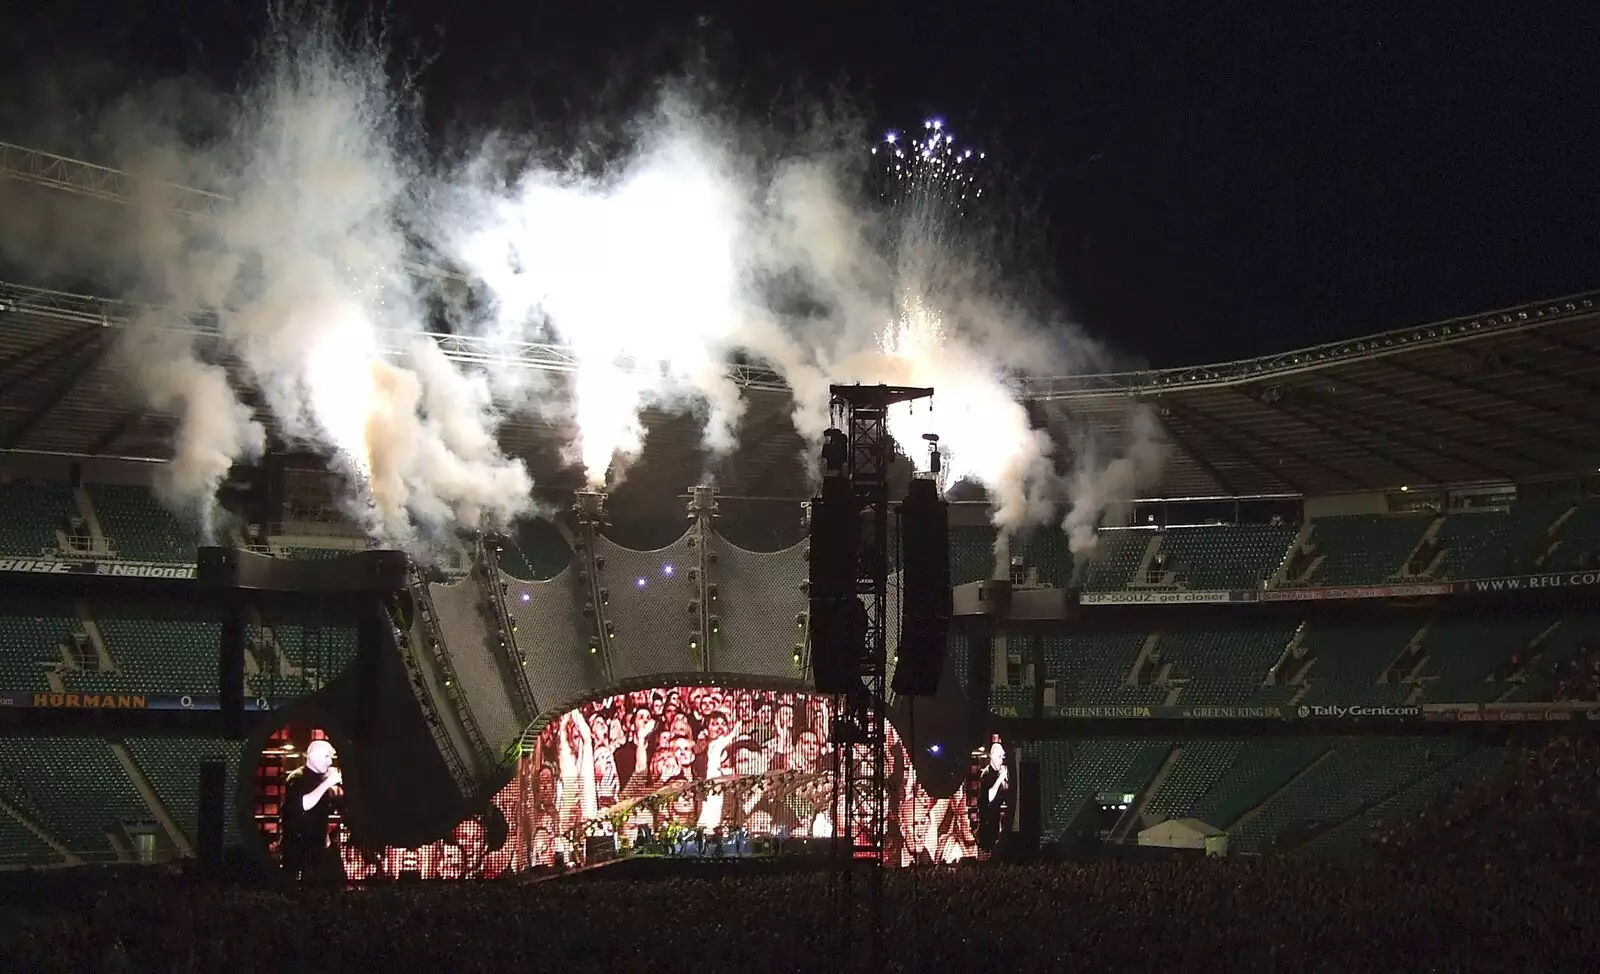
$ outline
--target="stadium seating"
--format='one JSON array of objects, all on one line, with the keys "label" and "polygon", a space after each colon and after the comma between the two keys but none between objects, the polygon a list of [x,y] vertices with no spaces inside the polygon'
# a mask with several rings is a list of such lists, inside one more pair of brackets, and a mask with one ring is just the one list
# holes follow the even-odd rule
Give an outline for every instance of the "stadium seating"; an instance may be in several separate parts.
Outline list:
[{"label": "stadium seating", "polygon": [[1421,700],[1425,702],[1487,702],[1499,699],[1508,689],[1509,661],[1513,655],[1528,659],[1530,645],[1539,634],[1557,623],[1557,618],[1545,614],[1521,618],[1491,619],[1468,617],[1441,620],[1430,628],[1421,645],[1421,650],[1427,656],[1418,675],[1426,682]]},{"label": "stadium seating", "polygon": [[1471,747],[1452,761],[1446,756],[1442,764],[1418,780],[1323,832],[1304,845],[1294,850],[1296,854],[1310,856],[1345,856],[1361,853],[1375,828],[1382,823],[1396,823],[1413,817],[1435,798],[1458,784],[1475,780],[1488,774],[1505,761],[1505,750],[1498,747]]},{"label": "stadium seating", "polygon": [[1339,586],[1381,584],[1400,572],[1406,559],[1412,552],[1434,519],[1431,515],[1409,515],[1371,516],[1338,516],[1316,519],[1311,535],[1322,559],[1310,582],[1320,586]]},{"label": "stadium seating", "polygon": [[111,546],[123,560],[191,564],[196,560],[197,539],[190,525],[176,517],[154,497],[149,489],[137,486],[89,484],[87,490],[102,530]]},{"label": "stadium seating", "polygon": [[1558,543],[1540,568],[1549,571],[1575,570],[1586,567],[1600,567],[1600,502],[1590,501],[1574,505],[1570,514],[1557,533]]},{"label": "stadium seating", "polygon": [[1518,560],[1530,551],[1537,539],[1545,534],[1571,505],[1566,502],[1527,502],[1513,505],[1505,511],[1486,510],[1456,512],[1446,517],[1437,536],[1444,551],[1438,577],[1457,579],[1492,577],[1513,574]]},{"label": "stadium seating", "polygon": [[1161,534],[1161,550],[1171,555],[1170,569],[1177,573],[1179,583],[1192,590],[1246,590],[1256,588],[1277,570],[1297,532],[1294,525],[1263,525],[1171,528]]},{"label": "stadium seating", "polygon": [[55,861],[59,858],[51,847],[31,831],[7,814],[0,812],[0,867],[10,867],[47,864]]},{"label": "stadium seating", "polygon": [[[192,844],[198,842],[199,769],[206,761],[220,759],[226,763],[225,792],[228,808],[234,808],[242,744],[238,741],[218,739],[144,736],[130,736],[122,740],[142,774],[159,797],[167,812]],[[239,840],[237,815],[225,815],[224,844],[236,844]]]},{"label": "stadium seating", "polygon": [[951,578],[953,586],[991,579],[994,575],[994,553],[992,548],[997,534],[991,526],[951,526],[950,533]]},{"label": "stadium seating", "polygon": [[0,508],[6,515],[0,519],[0,554],[15,557],[38,557],[41,553],[58,549],[57,529],[65,525],[76,509],[71,489],[65,486],[10,483],[0,485]]},{"label": "stadium seating", "polygon": [[1177,804],[1173,808],[1173,817],[1192,817],[1218,828],[1226,829],[1247,812],[1264,802],[1326,751],[1328,745],[1319,741],[1271,741],[1250,744],[1242,748],[1228,767],[1201,796],[1190,803],[1187,808]]},{"label": "stadium seating", "polygon": [[45,672],[47,667],[63,664],[62,645],[68,641],[79,626],[78,618],[58,609],[56,614],[0,616],[0,689],[43,689],[47,687]]},{"label": "stadium seating", "polygon": [[1085,704],[1100,705],[1118,704],[1147,705],[1161,703],[1167,694],[1166,688],[1154,686],[1128,686],[1127,681],[1147,639],[1147,634],[1140,632],[1084,632],[1067,635],[1047,635],[1043,637],[1042,652],[1046,678],[1057,682],[1057,705]]},{"label": "stadium seating", "polygon": [[1039,756],[1043,794],[1043,831],[1046,836],[1057,838],[1085,802],[1104,792],[1141,792],[1171,749],[1171,745],[1163,742],[1090,740],[1073,742],[1050,741],[1030,746]]},{"label": "stadium seating", "polygon": [[1080,581],[1084,589],[1090,591],[1113,591],[1127,588],[1140,565],[1154,535],[1150,532],[1141,530],[1101,531],[1095,551],[1087,557]]},{"label": "stadium seating", "polygon": [[1229,828],[1230,838],[1242,852],[1266,851],[1286,830],[1340,822],[1365,807],[1401,791],[1437,769],[1440,764],[1454,761],[1466,751],[1462,745],[1437,741],[1364,741],[1338,744],[1283,787],[1241,823]]},{"label": "stadium seating", "polygon": [[1307,628],[1303,643],[1311,657],[1310,669],[1305,679],[1308,689],[1300,702],[1307,704],[1347,705],[1352,703],[1383,704],[1402,704],[1413,688],[1397,681],[1379,682],[1420,629],[1421,622],[1406,621],[1365,624],[1339,625],[1310,624]]},{"label": "stadium seating", "polygon": [[107,835],[124,823],[149,823],[154,817],[104,739],[89,737],[19,737],[9,739],[0,761],[0,796],[51,831],[72,853],[89,862],[115,861],[119,856]]},{"label": "stadium seating", "polygon": [[1233,765],[1244,748],[1243,743],[1232,741],[1197,741],[1180,742],[1175,762],[1161,786],[1150,798],[1145,808],[1146,814],[1161,819],[1186,817],[1201,797],[1206,794]]},{"label": "stadium seating", "polygon": [[1161,632],[1158,645],[1161,661],[1170,665],[1169,678],[1186,680],[1177,702],[1183,705],[1218,705],[1243,704],[1257,698],[1267,671],[1281,656],[1294,631],[1291,625],[1264,627]]},{"label": "stadium seating", "polygon": [[96,621],[115,669],[100,673],[75,672],[66,676],[69,689],[91,692],[215,693],[218,686],[218,651],[221,635],[221,623],[198,617],[186,617],[182,610],[168,611],[151,607],[152,617],[96,616]]}]

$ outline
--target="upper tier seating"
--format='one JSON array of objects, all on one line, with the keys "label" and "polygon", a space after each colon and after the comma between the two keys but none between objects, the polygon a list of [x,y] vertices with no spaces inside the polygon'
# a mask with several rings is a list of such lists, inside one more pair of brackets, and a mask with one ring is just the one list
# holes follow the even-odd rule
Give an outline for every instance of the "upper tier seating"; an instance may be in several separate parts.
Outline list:
[{"label": "upper tier seating", "polygon": [[180,611],[165,611],[150,607],[150,619],[105,615],[95,617],[115,669],[107,672],[74,672],[64,675],[69,689],[89,692],[218,693],[218,652],[222,624]]},{"label": "upper tier seating", "polygon": [[1571,505],[1565,502],[1529,502],[1515,504],[1505,511],[1462,511],[1446,516],[1437,536],[1444,551],[1437,577],[1456,579],[1483,578],[1514,574],[1516,563]]},{"label": "upper tier seating", "polygon": [[1257,588],[1262,580],[1272,576],[1283,560],[1297,532],[1294,525],[1245,525],[1172,528],[1162,533],[1161,550],[1172,555],[1169,568],[1176,572],[1180,583],[1191,590],[1245,590]]},{"label": "upper tier seating", "polygon": [[45,668],[63,663],[62,646],[80,626],[77,617],[64,609],[50,609],[39,605],[33,615],[0,615],[0,689],[46,689]]},{"label": "upper tier seating", "polygon": [[1397,574],[1433,520],[1433,516],[1408,514],[1383,516],[1342,516],[1321,518],[1314,522],[1311,538],[1317,545],[1323,561],[1309,582],[1318,586],[1341,586],[1381,584]]},{"label": "upper tier seating", "polygon": [[1258,698],[1267,672],[1280,657],[1295,632],[1291,624],[1276,626],[1230,629],[1162,631],[1158,645],[1162,662],[1171,664],[1169,679],[1187,679],[1177,703],[1184,705],[1229,705],[1246,703]]},{"label": "upper tier seating", "polygon": [[1307,627],[1303,643],[1313,660],[1305,680],[1310,686],[1301,702],[1307,704],[1343,705],[1358,703],[1377,705],[1403,703],[1413,687],[1392,680],[1380,683],[1381,678],[1420,628],[1420,621],[1400,621],[1355,625],[1332,625],[1313,623]]},{"label": "upper tier seating", "polygon": [[1090,591],[1119,591],[1127,588],[1142,561],[1153,535],[1147,530],[1112,530],[1100,532],[1094,552],[1087,556],[1086,566],[1081,581],[1084,589]]},{"label": "upper tier seating", "polygon": [[166,509],[146,487],[117,485],[87,484],[87,489],[101,528],[113,548],[124,560],[192,564],[196,561],[197,538],[191,528]]},{"label": "upper tier seating", "polygon": [[0,510],[5,513],[0,519],[0,556],[37,558],[42,552],[58,550],[57,529],[67,524],[71,515],[77,512],[71,489],[64,485],[0,484]]},{"label": "upper tier seating", "polygon": [[1582,568],[1600,568],[1600,501],[1590,500],[1578,504],[1557,533],[1558,543],[1540,569],[1547,571],[1576,570]]},{"label": "upper tier seating", "polygon": [[1083,632],[1067,635],[1047,635],[1043,637],[1042,652],[1046,679],[1057,680],[1057,705],[1083,704],[1100,705],[1151,705],[1161,703],[1167,693],[1165,688],[1154,686],[1127,686],[1126,681],[1147,637],[1143,632]]},{"label": "upper tier seating", "polygon": [[1442,619],[1430,628],[1421,646],[1426,657],[1419,675],[1428,679],[1420,702],[1492,702],[1509,690],[1509,660],[1515,654],[1527,660],[1531,641],[1557,621],[1556,616],[1531,615],[1523,618],[1504,619],[1468,617]]}]

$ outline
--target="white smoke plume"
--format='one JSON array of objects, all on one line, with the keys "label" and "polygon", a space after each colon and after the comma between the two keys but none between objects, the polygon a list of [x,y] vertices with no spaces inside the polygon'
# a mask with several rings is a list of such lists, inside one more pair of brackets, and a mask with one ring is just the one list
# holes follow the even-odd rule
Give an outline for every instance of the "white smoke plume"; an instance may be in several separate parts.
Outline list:
[{"label": "white smoke plume", "polygon": [[[280,16],[250,83],[227,103],[210,136],[194,136],[195,118],[170,125],[159,99],[127,98],[107,121],[122,167],[145,178],[132,207],[132,231],[119,226],[105,279],[132,279],[131,294],[214,318],[216,356],[229,362],[260,393],[261,417],[240,402],[221,367],[180,342],[157,342],[162,322],[139,321],[126,333],[132,382],[152,405],[176,409],[180,422],[166,482],[172,499],[210,522],[216,489],[231,464],[261,451],[267,421],[288,444],[319,450],[349,476],[353,507],[375,537],[406,545],[423,529],[477,528],[480,519],[505,522],[529,507],[532,484],[522,464],[503,457],[493,437],[495,419],[481,381],[462,375],[431,343],[412,340],[423,331],[424,289],[406,271],[406,230],[417,174],[407,155],[406,106],[390,87],[377,46],[343,41],[320,14],[303,20]],[[171,185],[203,187],[208,197],[174,191]]]},{"label": "white smoke plume", "polygon": [[1140,491],[1154,486],[1159,479],[1169,448],[1154,412],[1148,405],[1138,405],[1132,412],[1128,441],[1119,456],[1102,465],[1096,456],[1093,441],[1086,438],[1080,447],[1078,463],[1066,482],[1069,507],[1062,525],[1072,553],[1092,556],[1097,547],[1097,530],[1107,511],[1135,499]]},{"label": "white smoke plume", "polygon": [[[377,46],[345,43],[317,20],[282,27],[266,48],[259,77],[232,100],[211,138],[179,137],[164,116],[131,99],[116,115],[120,165],[150,178],[132,232],[97,236],[139,296],[213,315],[219,332],[204,356],[185,343],[151,354],[153,327],[132,328],[131,370],[145,399],[181,415],[169,487],[185,504],[206,511],[230,464],[262,450],[268,429],[293,444],[320,448],[356,487],[351,503],[376,537],[403,542],[422,532],[510,520],[530,505],[531,484],[523,465],[504,457],[493,434],[505,413],[520,409],[566,420],[576,432],[571,454],[594,487],[614,481],[643,447],[642,410],[655,406],[699,412],[706,446],[719,455],[737,447],[744,402],[726,367],[735,352],[769,364],[793,390],[795,429],[814,444],[828,425],[830,382],[933,386],[935,399],[895,410],[890,430],[913,461],[926,462],[921,434],[937,432],[949,481],[969,480],[986,488],[1002,538],[1055,522],[1063,492],[1075,548],[1086,551],[1104,509],[1157,478],[1163,452],[1153,428],[1107,464],[1083,448],[1063,483],[1051,435],[1035,427],[1021,399],[1020,378],[1097,367],[1101,350],[1078,331],[1026,308],[962,216],[970,209],[957,180],[886,206],[863,193],[859,128],[833,121],[791,143],[672,89],[635,123],[627,152],[600,165],[511,161],[526,133],[500,133],[458,171],[430,181],[415,162],[406,103],[388,82]],[[487,294],[487,306],[450,299],[451,327],[496,342],[557,341],[571,365],[565,382],[541,382],[511,368],[466,375],[422,335],[427,289],[405,271],[415,230]],[[202,217],[179,216],[165,182],[215,191]],[[259,391],[259,415],[228,386],[224,363]]]},{"label": "white smoke plume", "polygon": [[732,450],[744,404],[725,367],[740,325],[738,245],[745,201],[728,157],[711,126],[669,98],[631,156],[604,173],[528,168],[504,184],[482,179],[501,166],[486,160],[468,170],[466,187],[451,196],[457,209],[439,215],[445,251],[490,289],[494,313],[479,329],[500,340],[526,340],[546,331],[568,348],[575,366],[565,406],[577,430],[576,456],[592,486],[601,486],[643,448],[640,411],[651,404],[705,409],[705,441],[716,451]]}]

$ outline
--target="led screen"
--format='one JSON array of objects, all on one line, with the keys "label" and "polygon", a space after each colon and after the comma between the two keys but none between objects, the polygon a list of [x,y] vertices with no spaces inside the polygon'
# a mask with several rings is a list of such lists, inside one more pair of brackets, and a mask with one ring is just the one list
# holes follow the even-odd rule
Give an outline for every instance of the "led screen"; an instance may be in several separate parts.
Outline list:
[{"label": "led screen", "polygon": [[[346,878],[357,880],[410,876],[427,879],[493,878],[509,871],[585,863],[597,841],[625,854],[641,833],[742,834],[779,840],[829,837],[837,827],[839,802],[833,786],[833,698],[798,692],[695,686],[637,690],[592,701],[551,720],[523,751],[514,776],[486,808],[431,845],[416,849],[361,849],[344,830],[337,835]],[[886,771],[891,806],[886,810],[888,858],[891,865],[957,861],[975,854],[976,842],[966,796],[935,800],[922,789],[902,743],[891,726]]]}]

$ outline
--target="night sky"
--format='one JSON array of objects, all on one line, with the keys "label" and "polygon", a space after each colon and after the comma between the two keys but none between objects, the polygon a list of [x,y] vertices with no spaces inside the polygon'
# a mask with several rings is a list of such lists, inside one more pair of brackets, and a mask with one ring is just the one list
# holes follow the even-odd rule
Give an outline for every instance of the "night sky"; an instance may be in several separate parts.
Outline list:
[{"label": "night sky", "polygon": [[[1284,11],[1265,18],[1219,12],[1239,5],[1008,3],[530,3],[416,2],[391,4],[385,13],[397,58],[415,71],[437,139],[492,126],[571,125],[624,106],[664,73],[706,62],[730,97],[757,114],[840,89],[886,128],[940,114],[969,142],[1000,149],[1023,197],[1040,201],[1027,220],[1049,233],[1040,268],[1072,315],[1123,353],[1162,367],[1249,356],[1600,287],[1599,60],[1593,49],[1595,16],[1566,18],[1547,5],[1541,24],[1491,18],[1485,5],[1457,4],[1435,18],[1411,3],[1376,18],[1355,5],[1332,5],[1315,20]],[[225,82],[246,58],[261,22],[260,4],[208,0],[65,0],[16,5],[0,45],[7,82],[57,61],[97,58],[143,79],[187,70]]]}]

